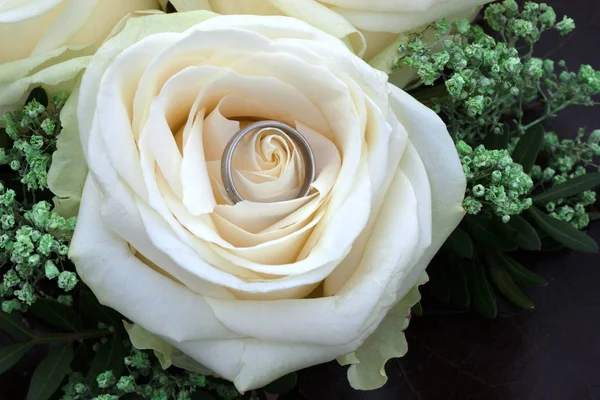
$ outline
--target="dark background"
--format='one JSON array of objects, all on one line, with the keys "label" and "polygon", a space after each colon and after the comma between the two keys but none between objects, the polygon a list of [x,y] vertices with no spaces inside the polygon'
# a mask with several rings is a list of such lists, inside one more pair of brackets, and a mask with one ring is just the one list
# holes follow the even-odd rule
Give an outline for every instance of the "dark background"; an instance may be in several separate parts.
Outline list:
[{"label": "dark background", "polygon": [[[297,388],[284,399],[289,400],[501,400],[600,400],[600,259],[600,255],[569,252],[524,255],[525,265],[548,279],[548,287],[524,289],[536,305],[536,310],[524,312],[514,309],[499,298],[500,311],[496,320],[487,320],[464,310],[450,310],[445,306],[425,301],[423,317],[413,317],[407,333],[409,352],[404,358],[387,363],[388,384],[376,391],[366,392],[355,391],[348,385],[345,368],[334,362],[299,371]],[[537,46],[538,56],[564,61],[575,70],[581,64],[589,64],[600,70],[600,0],[547,0],[560,18],[565,14],[575,19],[578,28],[566,38],[548,32]],[[578,108],[567,109],[545,126],[562,136],[574,136],[578,127],[600,128],[600,108]],[[0,400],[22,400],[29,380],[24,369],[5,374],[0,379]],[[600,243],[600,221],[590,228],[588,234]]]},{"label": "dark background", "polygon": [[[334,362],[300,371],[297,390],[291,398],[317,400],[355,399],[360,400],[396,399],[409,400],[502,400],[575,400],[600,399],[600,255],[568,252],[526,256],[526,265],[546,278],[550,284],[546,287],[524,289],[536,305],[536,310],[523,312],[501,303],[498,319],[490,320],[459,310],[448,312],[447,307],[425,303],[423,317],[413,317],[407,333],[409,352],[403,359],[389,361],[387,366],[388,382],[381,390],[359,393],[348,386],[345,369]],[[546,0],[555,10],[559,19],[566,14],[575,20],[577,28],[571,35],[564,37],[548,32],[537,46],[537,55],[558,60],[564,59],[573,70],[581,64],[589,64],[600,70],[600,2],[596,0]],[[573,107],[562,112],[545,127],[563,136],[574,136],[578,127],[600,128],[600,108]],[[600,221],[587,232],[600,242]]]}]

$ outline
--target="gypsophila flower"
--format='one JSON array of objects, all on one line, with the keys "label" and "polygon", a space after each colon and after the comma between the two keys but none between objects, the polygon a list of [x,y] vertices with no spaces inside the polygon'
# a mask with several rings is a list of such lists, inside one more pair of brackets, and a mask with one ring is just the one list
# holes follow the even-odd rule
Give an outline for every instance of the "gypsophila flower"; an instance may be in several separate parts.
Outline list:
[{"label": "gypsophila flower", "polygon": [[[513,135],[523,134],[531,127],[570,105],[594,105],[593,96],[600,93],[600,72],[587,65],[582,66],[577,74],[569,71],[564,62],[558,64],[559,71],[552,61],[533,57],[533,47],[544,31],[554,29],[566,35],[574,26],[573,20],[566,18],[556,24],[556,14],[552,8],[544,4],[526,2],[521,11],[514,0],[508,0],[486,6],[484,18],[488,25],[504,39],[498,42],[478,25],[471,25],[465,20],[456,21],[454,25],[458,33],[451,38],[444,37],[447,23],[441,21],[430,26],[436,32],[437,42],[429,42],[425,33],[415,34],[407,44],[399,47],[400,59],[397,66],[406,65],[416,70],[425,85],[432,85],[439,76],[443,80],[448,96],[441,96],[438,91],[433,91],[424,98],[433,110],[445,117],[450,133],[457,139],[465,138],[470,143],[479,143],[489,134],[496,131],[507,120],[514,120],[517,128],[509,133]],[[544,114],[535,121],[524,125],[522,106],[534,99],[538,99],[544,103]],[[517,42],[524,38],[526,43],[521,52],[517,48]]]},{"label": "gypsophila flower", "polygon": [[468,214],[474,215],[478,214],[481,210],[483,206],[481,202],[478,200],[474,198],[469,196],[464,199],[463,203],[463,207]]},{"label": "gypsophila flower", "polygon": [[478,214],[485,207],[505,221],[509,221],[511,215],[519,214],[531,206],[532,201],[528,196],[533,186],[533,182],[520,165],[513,162],[507,150],[487,150],[482,146],[478,146],[474,151],[468,146],[459,142],[457,149],[463,165],[463,170],[469,171],[467,195],[463,203],[466,212],[473,215]]},{"label": "gypsophila flower", "polygon": [[62,271],[58,277],[58,287],[66,291],[70,291],[75,287],[78,282],[78,279],[76,274],[72,272],[68,271]]},{"label": "gypsophila flower", "polygon": [[57,126],[61,109],[64,104],[55,104],[47,108],[34,99],[26,104],[21,110],[10,112],[0,116],[0,120],[5,124],[5,130],[7,134],[13,141],[12,148],[4,149],[0,158],[0,164],[7,164],[21,175],[21,182],[25,184],[29,190],[43,189],[47,188],[47,176],[53,152],[56,148],[57,135],[60,130]]},{"label": "gypsophila flower", "polygon": [[124,359],[125,365],[130,366],[137,369],[143,369],[150,368],[151,365],[147,354],[136,349],[132,349],[132,354]]},{"label": "gypsophila flower", "polygon": [[14,299],[13,300],[3,301],[2,304],[2,311],[6,313],[10,313],[14,311],[18,311],[20,310],[22,306],[20,302],[18,300]]},{"label": "gypsophila flower", "polygon": [[[598,168],[593,159],[597,156],[593,146],[600,134],[591,132],[586,139],[584,130],[580,128],[575,139],[564,139],[560,140],[556,134],[551,132],[545,134],[543,148],[548,156],[548,162],[549,166],[544,169],[541,176],[536,176],[533,171],[541,170],[541,166],[534,166],[531,175],[533,179],[540,181],[538,185],[546,190],[555,185],[565,184],[571,179],[583,176],[587,173],[586,166]],[[595,191],[585,191],[576,195],[545,204],[546,211],[553,217],[569,223],[578,229],[584,229],[589,223],[590,219],[586,208],[594,204],[596,200]]]},{"label": "gypsophila flower", "polygon": [[118,396],[116,396],[108,394],[103,394],[93,398],[92,400],[117,400],[118,398]]},{"label": "gypsophila flower", "polygon": [[[75,273],[68,271],[60,272],[64,263],[67,262],[68,246],[74,228],[74,224],[53,213],[50,204],[46,202],[35,203],[30,210],[17,201],[14,191],[5,189],[3,184],[0,191],[0,223],[4,232],[0,236],[0,261],[9,263],[3,271],[2,288],[1,298],[7,301],[4,308],[13,309],[21,304],[32,305],[38,297],[50,297],[61,300],[66,304],[73,301],[71,297],[60,298],[65,291],[72,290],[78,281]],[[44,287],[43,294],[39,289],[44,280],[50,280],[58,278],[54,287]]]},{"label": "gypsophila flower", "polygon": [[25,283],[20,290],[16,290],[14,291],[14,295],[22,302],[28,305],[32,305],[36,298],[32,287],[29,283]]},{"label": "gypsophila flower", "polygon": [[483,197],[485,193],[485,189],[483,185],[479,184],[473,187],[472,191],[476,198],[477,197]]},{"label": "gypsophila flower", "polygon": [[575,24],[574,20],[565,16],[564,16],[562,21],[556,23],[555,28],[559,31],[561,35],[566,35],[568,34],[575,29]]},{"label": "gypsophila flower", "polygon": [[133,376],[122,376],[117,383],[117,388],[122,391],[126,393],[133,393],[135,390],[135,380]]},{"label": "gypsophila flower", "polygon": [[187,391],[180,391],[177,396],[177,400],[191,400],[191,396],[189,392]]},{"label": "gypsophila flower", "polygon": [[105,371],[97,376],[96,380],[99,388],[106,388],[115,383],[115,378],[112,371]]},{"label": "gypsophila flower", "polygon": [[60,272],[53,261],[52,260],[48,260],[45,264],[45,276],[49,279],[54,279],[59,276]]}]

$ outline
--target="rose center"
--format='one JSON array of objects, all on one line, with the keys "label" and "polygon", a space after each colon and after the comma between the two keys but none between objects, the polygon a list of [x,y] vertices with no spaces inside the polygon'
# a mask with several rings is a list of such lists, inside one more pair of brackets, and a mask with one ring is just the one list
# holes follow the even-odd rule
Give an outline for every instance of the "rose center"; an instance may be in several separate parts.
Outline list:
[{"label": "rose center", "polygon": [[244,137],[235,149],[232,159],[232,178],[236,187],[245,200],[265,202],[286,200],[296,198],[304,179],[304,161],[296,143],[282,130],[268,127],[256,131]]}]

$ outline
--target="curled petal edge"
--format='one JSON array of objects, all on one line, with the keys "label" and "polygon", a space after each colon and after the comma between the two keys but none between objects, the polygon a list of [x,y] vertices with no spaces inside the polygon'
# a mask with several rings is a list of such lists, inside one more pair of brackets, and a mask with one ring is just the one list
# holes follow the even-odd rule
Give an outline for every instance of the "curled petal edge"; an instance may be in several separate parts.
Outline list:
[{"label": "curled petal edge", "polygon": [[347,374],[350,385],[357,390],[372,390],[380,388],[386,383],[388,378],[385,371],[385,365],[390,359],[402,357],[407,353],[408,347],[404,332],[409,325],[411,314],[411,308],[420,301],[421,297],[419,286],[425,284],[428,280],[427,274],[423,273],[418,282],[389,312],[378,327],[356,351],[337,359],[342,366],[350,365]]}]

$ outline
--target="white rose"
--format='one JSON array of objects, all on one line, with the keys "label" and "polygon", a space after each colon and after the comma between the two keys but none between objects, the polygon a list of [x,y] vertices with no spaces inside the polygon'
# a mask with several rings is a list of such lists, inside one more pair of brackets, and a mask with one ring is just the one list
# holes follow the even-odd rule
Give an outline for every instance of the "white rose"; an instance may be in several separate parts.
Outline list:
[{"label": "white rose", "polygon": [[58,90],[69,89],[73,86],[71,82],[84,67],[90,55],[111,32],[120,20],[131,12],[139,10],[156,9],[160,7],[158,0],[1,0],[0,5],[0,107],[15,105],[33,84],[44,84],[54,87]]},{"label": "white rose", "polygon": [[[124,29],[100,48],[84,74],[79,96],[78,117],[81,141],[90,170],[82,198],[78,222],[70,254],[82,278],[103,304],[113,307],[144,330],[158,336],[145,344],[132,337],[137,346],[155,348],[174,363],[200,364],[235,383],[240,391],[259,387],[291,371],[334,359],[353,364],[348,374],[353,387],[364,389],[381,386],[386,378],[382,366],[389,357],[402,355],[406,345],[401,330],[406,326],[410,305],[419,300],[412,287],[421,282],[427,264],[463,216],[462,201],[466,183],[457,154],[443,122],[436,114],[387,81],[387,76],[355,56],[337,39],[301,21],[287,17],[219,16],[203,11],[130,19]],[[292,200],[303,180],[303,165],[297,146],[279,131],[267,129],[254,134],[236,149],[233,165],[236,185],[248,200],[230,206],[223,189],[219,163],[225,146],[240,127],[255,119],[272,119],[294,126],[305,136],[314,151],[317,173],[309,196]]]},{"label": "white rose", "polygon": [[[286,15],[303,20],[341,39],[352,49],[375,67],[389,73],[397,60],[398,45],[407,39],[409,33],[422,30],[429,24],[444,17],[452,19],[463,18],[473,18],[480,6],[493,0],[170,0],[174,7],[180,12],[203,9],[223,14]],[[161,0],[161,4],[166,8],[167,0]],[[407,77],[399,80],[406,82],[411,80]],[[414,76],[406,70],[405,75]]]}]

